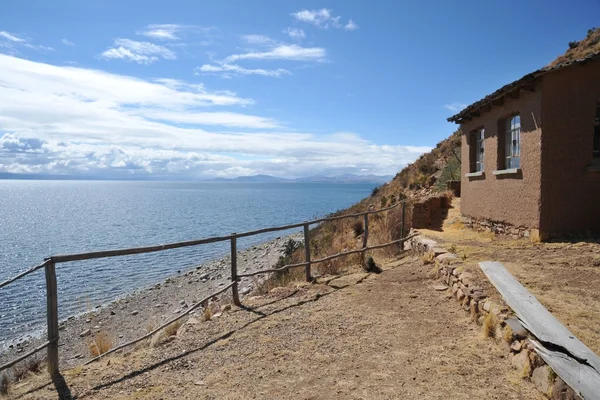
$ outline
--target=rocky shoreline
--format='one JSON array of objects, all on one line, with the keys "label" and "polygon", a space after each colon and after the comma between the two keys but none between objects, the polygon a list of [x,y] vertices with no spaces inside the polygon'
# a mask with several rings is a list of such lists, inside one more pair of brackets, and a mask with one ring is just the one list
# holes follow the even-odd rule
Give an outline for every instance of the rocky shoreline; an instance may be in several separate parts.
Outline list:
[{"label": "rocky shoreline", "polygon": [[[61,369],[71,368],[91,358],[87,344],[91,337],[100,332],[105,333],[114,347],[143,335],[170,319],[186,310],[190,305],[215,292],[230,282],[230,255],[201,265],[194,269],[172,277],[151,287],[137,291],[104,306],[69,319],[60,323],[59,355]],[[238,251],[238,273],[248,273],[272,267],[283,253],[286,242],[290,239],[302,241],[302,233],[295,233]],[[42,339],[32,339],[19,342],[0,354],[0,365],[15,358],[42,343]],[[246,295],[255,289],[261,278],[258,276],[253,278],[243,278],[239,283],[240,296]],[[45,360],[45,354],[42,350],[37,357]],[[231,292],[227,291],[222,296],[230,297]],[[200,308],[191,313],[203,313]]]}]

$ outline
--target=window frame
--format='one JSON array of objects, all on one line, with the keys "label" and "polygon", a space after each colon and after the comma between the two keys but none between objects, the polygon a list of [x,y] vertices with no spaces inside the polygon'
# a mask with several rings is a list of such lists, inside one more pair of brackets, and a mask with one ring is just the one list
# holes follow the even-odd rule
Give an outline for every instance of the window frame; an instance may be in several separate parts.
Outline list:
[{"label": "window frame", "polygon": [[473,133],[475,137],[474,146],[474,152],[475,150],[474,159],[473,169],[471,172],[477,173],[480,172],[484,172],[485,148],[485,127],[477,128]]},{"label": "window frame", "polygon": [[505,119],[503,124],[504,134],[504,169],[508,170],[517,169],[521,167],[520,159],[521,153],[521,119],[519,114],[513,114]]}]

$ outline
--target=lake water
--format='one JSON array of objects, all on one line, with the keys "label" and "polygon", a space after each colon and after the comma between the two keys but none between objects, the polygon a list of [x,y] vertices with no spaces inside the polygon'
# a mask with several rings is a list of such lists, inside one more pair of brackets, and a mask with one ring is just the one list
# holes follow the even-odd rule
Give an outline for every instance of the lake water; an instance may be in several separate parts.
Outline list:
[{"label": "lake water", "polygon": [[[30,181],[0,181],[0,282],[43,261],[44,256],[150,245],[196,239],[305,221],[348,207],[368,195],[375,185],[355,184],[186,182]],[[194,267],[203,262],[227,254],[230,242],[213,244],[140,255],[57,264],[59,315],[63,319],[160,281],[171,275]],[[9,341],[45,327],[45,281],[43,269],[0,290],[0,348]],[[286,234],[281,232],[240,239],[238,246],[243,248]]]}]

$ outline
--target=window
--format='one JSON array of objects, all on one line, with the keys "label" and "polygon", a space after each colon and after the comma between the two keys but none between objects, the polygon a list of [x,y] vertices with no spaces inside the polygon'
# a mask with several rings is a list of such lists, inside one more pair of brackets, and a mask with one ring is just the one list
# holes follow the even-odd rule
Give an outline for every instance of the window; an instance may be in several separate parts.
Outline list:
[{"label": "window", "polygon": [[475,150],[474,159],[475,163],[473,172],[483,172],[484,168],[484,134],[485,130],[482,128],[474,133],[475,135]]},{"label": "window", "polygon": [[600,158],[600,104],[596,105],[595,116],[594,127],[593,148],[593,158]]},{"label": "window", "polygon": [[505,137],[505,169],[511,169],[520,168],[520,134],[521,130],[520,115],[515,116],[507,119],[505,123],[505,129],[504,133]]}]

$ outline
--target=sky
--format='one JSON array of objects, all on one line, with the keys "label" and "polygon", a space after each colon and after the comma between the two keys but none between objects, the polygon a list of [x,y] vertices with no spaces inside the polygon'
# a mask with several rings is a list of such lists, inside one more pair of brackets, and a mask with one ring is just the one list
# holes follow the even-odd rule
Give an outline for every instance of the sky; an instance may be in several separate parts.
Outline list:
[{"label": "sky", "polygon": [[509,82],[543,66],[567,49],[568,42],[584,38],[588,29],[600,25],[600,0],[486,1],[405,1],[243,0],[211,1],[7,0],[0,3],[0,173],[60,175],[114,179],[201,179],[261,174],[292,178],[320,174],[394,174],[458,128],[445,119]]}]

